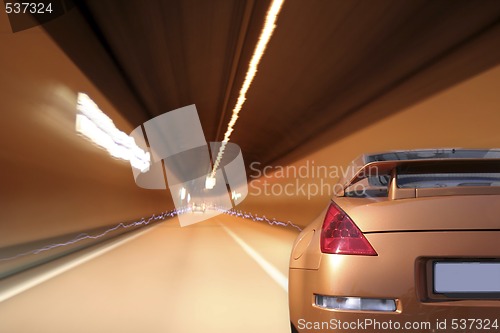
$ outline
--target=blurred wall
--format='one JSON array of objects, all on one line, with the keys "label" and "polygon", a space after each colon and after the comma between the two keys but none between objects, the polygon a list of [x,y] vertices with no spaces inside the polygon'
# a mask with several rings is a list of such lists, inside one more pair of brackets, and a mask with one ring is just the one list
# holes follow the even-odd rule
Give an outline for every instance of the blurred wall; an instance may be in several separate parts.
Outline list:
[{"label": "blurred wall", "polygon": [[[331,195],[331,189],[337,179],[336,173],[341,174],[350,161],[364,153],[403,149],[453,147],[476,148],[500,148],[500,65],[441,92],[393,115],[375,122],[333,142],[331,138],[346,128],[357,128],[363,117],[368,117],[378,109],[383,108],[383,101],[367,107],[361,112],[350,117],[303,146],[272,168],[265,175],[250,171],[250,178],[262,177],[249,182],[249,196],[239,208],[283,220],[290,220],[300,225],[306,225],[325,208]],[[331,142],[319,150],[315,148],[320,143]],[[294,155],[301,156],[306,156],[296,161]]]},{"label": "blurred wall", "polygon": [[0,16],[0,168],[1,172],[0,193],[0,247],[27,242],[35,240],[133,220],[173,208],[169,193],[165,191],[142,190],[135,185],[129,163],[111,158],[107,153],[75,133],[75,121],[77,92],[86,92],[113,121],[120,130],[129,133],[132,129],[119,113],[39,27],[12,34],[5,14]]}]

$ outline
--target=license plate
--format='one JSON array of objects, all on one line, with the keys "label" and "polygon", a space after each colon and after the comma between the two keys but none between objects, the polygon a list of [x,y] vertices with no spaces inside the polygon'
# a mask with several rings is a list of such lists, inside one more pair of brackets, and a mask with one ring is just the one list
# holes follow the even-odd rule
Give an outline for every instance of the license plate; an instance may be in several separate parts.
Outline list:
[{"label": "license plate", "polygon": [[500,294],[500,262],[434,262],[434,292],[440,294]]}]

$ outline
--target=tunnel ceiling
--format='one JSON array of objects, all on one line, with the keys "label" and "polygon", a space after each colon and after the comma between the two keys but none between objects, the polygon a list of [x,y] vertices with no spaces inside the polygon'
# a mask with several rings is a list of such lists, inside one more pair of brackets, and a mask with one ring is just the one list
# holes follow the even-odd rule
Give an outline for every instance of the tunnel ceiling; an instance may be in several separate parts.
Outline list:
[{"label": "tunnel ceiling", "polygon": [[[249,92],[231,140],[242,147],[246,163],[257,161],[267,164],[282,158],[301,145],[306,145],[321,132],[338,128],[339,132],[346,134],[368,124],[376,118],[385,116],[499,63],[500,18],[500,1],[447,0],[409,1],[288,0],[284,4],[273,36]],[[227,125],[269,5],[269,1],[210,1],[200,0],[178,1],[118,1],[96,0],[78,4],[66,15],[45,25],[45,29],[62,48],[134,126],[165,112],[191,104],[196,104],[207,141],[221,140]],[[364,112],[367,119],[349,128],[340,128],[343,119],[353,114]],[[370,105],[382,99],[386,102],[376,116],[370,115]]]}]

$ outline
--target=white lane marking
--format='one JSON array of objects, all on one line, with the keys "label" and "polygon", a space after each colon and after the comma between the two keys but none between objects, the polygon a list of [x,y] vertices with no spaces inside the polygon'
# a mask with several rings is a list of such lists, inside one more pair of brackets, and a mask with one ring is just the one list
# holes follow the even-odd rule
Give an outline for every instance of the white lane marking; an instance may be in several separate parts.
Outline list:
[{"label": "white lane marking", "polygon": [[265,259],[261,255],[225,226],[218,222],[219,224],[233,239],[263,270],[286,292],[288,291],[288,281],[287,277]]},{"label": "white lane marking", "polygon": [[[160,225],[156,225],[137,233],[135,233],[123,239],[114,242],[104,247],[89,252],[76,258],[40,273],[34,273],[29,271],[25,272],[28,276],[24,278],[16,276],[10,277],[14,280],[12,283],[6,282],[11,285],[3,287],[0,283],[0,303],[49,280],[91,260],[104,254],[126,243],[143,235]],[[43,265],[39,267],[43,270]],[[21,277],[24,273],[20,273]],[[45,265],[51,265],[49,263]]]}]

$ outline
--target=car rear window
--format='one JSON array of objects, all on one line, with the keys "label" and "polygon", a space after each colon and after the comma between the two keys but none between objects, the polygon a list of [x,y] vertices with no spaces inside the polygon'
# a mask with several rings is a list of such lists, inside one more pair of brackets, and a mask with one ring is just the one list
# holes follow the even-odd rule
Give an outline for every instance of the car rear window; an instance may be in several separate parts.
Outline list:
[{"label": "car rear window", "polygon": [[460,173],[454,174],[439,173],[435,174],[403,174],[397,176],[397,183],[399,188],[441,188],[450,187],[473,186],[500,186],[500,173]]}]

